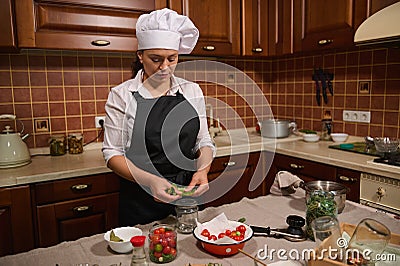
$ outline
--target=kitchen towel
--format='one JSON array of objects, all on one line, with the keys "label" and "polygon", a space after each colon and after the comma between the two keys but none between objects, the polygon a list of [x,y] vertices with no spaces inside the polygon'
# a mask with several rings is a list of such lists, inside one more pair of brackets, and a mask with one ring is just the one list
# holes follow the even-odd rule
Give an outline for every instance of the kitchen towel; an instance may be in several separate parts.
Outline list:
[{"label": "kitchen towel", "polygon": [[289,195],[295,193],[301,182],[303,182],[300,178],[293,174],[287,171],[280,171],[276,174],[275,179],[273,185],[271,186],[270,193],[276,195],[285,195],[283,196]]}]

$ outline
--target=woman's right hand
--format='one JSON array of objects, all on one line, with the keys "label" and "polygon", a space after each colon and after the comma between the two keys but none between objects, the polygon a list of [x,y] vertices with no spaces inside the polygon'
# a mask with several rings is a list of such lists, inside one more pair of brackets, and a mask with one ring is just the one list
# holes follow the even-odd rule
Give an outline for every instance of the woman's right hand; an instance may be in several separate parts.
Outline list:
[{"label": "woman's right hand", "polygon": [[149,183],[149,187],[152,193],[152,195],[155,200],[156,201],[168,203],[176,200],[182,197],[181,192],[177,191],[176,190],[176,195],[172,195],[166,192],[171,188],[172,184],[169,182],[164,178],[158,177],[154,177]]}]

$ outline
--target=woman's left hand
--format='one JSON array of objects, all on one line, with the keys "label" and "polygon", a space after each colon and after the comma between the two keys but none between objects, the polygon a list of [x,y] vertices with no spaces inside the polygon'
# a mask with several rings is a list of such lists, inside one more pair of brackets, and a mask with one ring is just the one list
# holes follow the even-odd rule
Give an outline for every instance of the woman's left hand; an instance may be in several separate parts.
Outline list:
[{"label": "woman's left hand", "polygon": [[201,170],[202,171],[198,171],[193,174],[192,179],[190,183],[185,190],[186,191],[190,191],[196,186],[198,186],[192,196],[195,197],[199,196],[207,191],[209,188],[207,173],[207,171]]}]

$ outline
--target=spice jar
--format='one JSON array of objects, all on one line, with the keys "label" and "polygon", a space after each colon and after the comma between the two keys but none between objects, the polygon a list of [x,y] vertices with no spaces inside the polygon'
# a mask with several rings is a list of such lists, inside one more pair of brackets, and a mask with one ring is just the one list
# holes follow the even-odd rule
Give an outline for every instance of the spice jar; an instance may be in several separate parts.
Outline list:
[{"label": "spice jar", "polygon": [[335,217],[336,219],[337,213],[337,206],[336,202],[334,198],[334,194],[331,192],[319,190],[315,190],[310,192],[310,196],[307,200],[306,205],[306,233],[308,237],[312,240],[314,239],[313,231],[311,225],[314,219],[325,216]]},{"label": "spice jar", "polygon": [[52,135],[50,138],[50,155],[55,156],[64,155],[66,152],[66,147],[67,145],[66,140],[64,135]]},{"label": "spice jar", "polygon": [[83,137],[81,133],[73,133],[75,134],[70,134],[68,137],[68,152],[71,154],[79,154],[83,152]]},{"label": "spice jar", "polygon": [[150,230],[149,235],[149,257],[152,262],[157,263],[167,263],[172,261],[176,258],[177,254],[177,234],[173,226],[165,224],[160,224],[155,226]]}]

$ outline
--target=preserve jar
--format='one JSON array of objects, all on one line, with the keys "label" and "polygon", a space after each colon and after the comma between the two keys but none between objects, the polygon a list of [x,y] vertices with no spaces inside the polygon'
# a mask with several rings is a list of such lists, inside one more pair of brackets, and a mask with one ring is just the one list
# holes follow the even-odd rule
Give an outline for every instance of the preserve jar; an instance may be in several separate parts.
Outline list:
[{"label": "preserve jar", "polygon": [[163,263],[167,263],[172,261],[176,258],[177,254],[177,234],[175,230],[174,226],[169,225],[165,224],[160,224],[155,226],[150,230],[149,235],[149,257],[152,262],[160,264]]},{"label": "preserve jar", "polygon": [[63,135],[52,135],[50,138],[50,143],[49,141],[50,147],[50,155],[55,156],[63,155],[66,153],[66,149],[67,145],[65,136]]},{"label": "preserve jar", "polygon": [[68,137],[68,152],[71,154],[79,154],[83,152],[83,135],[80,133],[73,133],[75,134],[70,134]]}]

